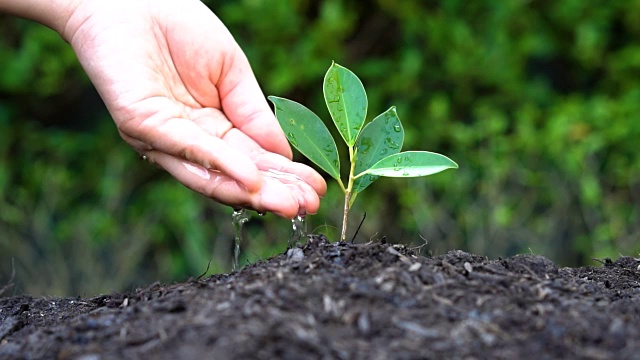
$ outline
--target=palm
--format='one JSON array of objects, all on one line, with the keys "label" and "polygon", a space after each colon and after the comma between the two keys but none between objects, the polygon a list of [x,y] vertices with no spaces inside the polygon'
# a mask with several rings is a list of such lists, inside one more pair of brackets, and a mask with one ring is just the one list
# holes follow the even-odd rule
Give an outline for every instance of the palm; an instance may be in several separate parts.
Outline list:
[{"label": "palm", "polygon": [[244,55],[222,23],[197,0],[185,1],[139,1],[84,2],[92,9],[80,8],[76,13],[97,14],[82,18],[79,14],[71,19],[66,35],[113,116],[123,138],[141,153],[164,168],[188,187],[229,205],[249,206],[261,211],[272,211],[288,218],[305,211],[314,212],[326,187],[323,179],[312,169],[290,161],[291,151],[268,106]]}]

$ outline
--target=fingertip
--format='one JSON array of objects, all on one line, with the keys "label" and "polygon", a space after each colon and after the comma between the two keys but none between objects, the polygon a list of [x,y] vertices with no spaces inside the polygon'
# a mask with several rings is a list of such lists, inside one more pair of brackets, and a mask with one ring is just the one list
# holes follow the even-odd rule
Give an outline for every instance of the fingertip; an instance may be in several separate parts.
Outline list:
[{"label": "fingertip", "polygon": [[217,168],[238,182],[250,193],[257,193],[261,190],[263,183],[262,175],[254,162],[245,154],[233,148],[227,144],[221,141],[218,150],[222,151],[226,155],[222,157],[216,156],[213,163]]},{"label": "fingertip", "polygon": [[260,192],[257,206],[262,209],[274,213],[279,216],[290,219],[295,217],[299,210],[299,201],[289,189],[285,185],[278,183],[269,181],[265,181]]},{"label": "fingertip", "polygon": [[247,174],[247,178],[241,180],[242,185],[246,188],[249,193],[258,193],[262,189],[263,183],[262,176],[255,166],[251,170],[251,174]]}]

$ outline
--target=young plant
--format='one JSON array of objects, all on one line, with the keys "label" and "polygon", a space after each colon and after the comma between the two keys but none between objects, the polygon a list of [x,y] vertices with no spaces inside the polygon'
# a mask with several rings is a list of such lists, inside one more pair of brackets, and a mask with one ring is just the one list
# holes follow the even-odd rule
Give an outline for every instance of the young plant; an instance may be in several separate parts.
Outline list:
[{"label": "young plant", "polygon": [[358,194],[381,176],[392,177],[414,177],[431,175],[450,168],[458,168],[457,164],[450,159],[440,154],[424,151],[414,151],[400,152],[404,138],[404,130],[393,106],[364,126],[368,104],[364,88],[360,80],[353,72],[333,62],[324,79],[323,90],[326,104],[335,125],[348,148],[349,158],[349,170],[346,184],[341,180],[340,165],[336,143],[322,120],[313,112],[299,103],[283,98],[272,96],[268,98],[275,104],[275,114],[290,143],[305,156],[337,181],[344,194],[344,204],[341,241],[345,241],[349,211]]}]

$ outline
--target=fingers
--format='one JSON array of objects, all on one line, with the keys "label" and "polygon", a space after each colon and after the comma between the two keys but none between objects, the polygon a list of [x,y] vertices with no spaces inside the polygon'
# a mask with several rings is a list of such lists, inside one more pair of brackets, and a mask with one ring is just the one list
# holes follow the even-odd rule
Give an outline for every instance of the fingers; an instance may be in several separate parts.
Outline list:
[{"label": "fingers", "polygon": [[[189,119],[160,117],[159,113],[137,123],[132,121],[119,126],[122,137],[144,154],[169,172],[186,186],[218,201],[233,206],[250,207],[259,211],[269,211],[288,218],[297,214],[315,213],[319,206],[319,197],[326,193],[326,183],[318,173],[308,166],[294,162],[281,155],[266,151],[246,134],[235,128],[230,123],[218,109],[186,109],[184,114]],[[252,188],[251,182],[257,179],[258,185]]]},{"label": "fingers", "polygon": [[327,190],[327,184],[323,177],[310,167],[304,164],[293,162],[280,155],[266,152],[254,159],[259,169],[276,178],[283,177],[283,175],[287,175],[295,177],[298,181],[302,181],[309,185],[316,193],[317,195],[321,197],[325,195]]},{"label": "fingers", "polygon": [[[183,118],[169,117],[161,112],[140,120],[131,120],[122,122],[118,124],[120,131],[132,145],[144,143],[148,148],[196,163],[205,168],[219,170],[232,179],[236,180],[250,192],[255,192],[259,190],[262,184],[261,176],[254,162],[245,154],[230,146],[219,137],[230,128],[229,122],[217,118],[213,113],[209,114],[209,124],[203,128],[203,124]],[[144,106],[153,106],[153,104],[145,104]]]},{"label": "fingers", "polygon": [[321,175],[309,166],[299,163],[293,162],[289,159],[279,154],[266,151],[245,134],[237,129],[230,129],[224,136],[224,141],[228,143],[231,147],[239,149],[249,156],[259,169],[263,171],[273,171],[285,174],[289,174],[298,178],[298,180],[307,183],[320,197],[325,195],[327,186],[325,181]]},{"label": "fingers", "polygon": [[218,83],[218,87],[223,110],[233,125],[248,135],[264,149],[281,155],[289,159],[292,159],[292,152],[284,134],[268,104],[262,91],[259,86],[246,57],[238,45],[234,43],[235,47],[229,54]]},{"label": "fingers", "polygon": [[145,154],[149,160],[156,163],[189,188],[226,205],[246,207],[262,212],[271,212],[286,218],[292,218],[299,214],[314,213],[319,209],[319,199],[315,191],[306,183],[299,181],[290,181],[279,176],[264,172],[264,177],[263,185],[258,192],[253,193],[249,192],[236,181],[219,171],[206,169],[196,164],[185,161],[158,151],[150,151]]}]

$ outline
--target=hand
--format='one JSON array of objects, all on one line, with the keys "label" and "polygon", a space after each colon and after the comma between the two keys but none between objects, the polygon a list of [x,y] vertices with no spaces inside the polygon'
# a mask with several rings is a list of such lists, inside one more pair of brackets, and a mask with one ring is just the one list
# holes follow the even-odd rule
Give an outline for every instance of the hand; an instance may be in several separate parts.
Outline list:
[{"label": "hand", "polygon": [[146,158],[162,167],[189,188],[228,205],[249,207],[259,211],[269,211],[290,219],[299,213],[315,213],[319,206],[319,197],[326,192],[326,183],[320,175],[308,166],[291,161],[291,150],[260,89],[245,56],[226,28],[214,14],[198,0],[122,0],[100,1],[77,1],[68,19],[57,30],[73,46],[79,59],[112,115],[122,137]]}]

